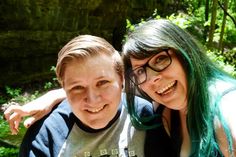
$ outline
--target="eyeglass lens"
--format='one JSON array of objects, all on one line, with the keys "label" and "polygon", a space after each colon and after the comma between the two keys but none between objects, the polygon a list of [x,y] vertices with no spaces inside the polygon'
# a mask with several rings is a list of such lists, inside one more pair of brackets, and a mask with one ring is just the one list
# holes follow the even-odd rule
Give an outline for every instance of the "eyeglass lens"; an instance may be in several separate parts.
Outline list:
[{"label": "eyeglass lens", "polygon": [[171,58],[168,52],[168,50],[163,50],[163,51],[155,55],[148,60],[147,63],[142,66],[137,68],[130,72],[129,76],[132,82],[133,82],[137,85],[141,84],[145,82],[147,78],[147,74],[146,71],[147,67],[148,67],[154,71],[158,72],[162,71],[166,68],[171,64]]}]

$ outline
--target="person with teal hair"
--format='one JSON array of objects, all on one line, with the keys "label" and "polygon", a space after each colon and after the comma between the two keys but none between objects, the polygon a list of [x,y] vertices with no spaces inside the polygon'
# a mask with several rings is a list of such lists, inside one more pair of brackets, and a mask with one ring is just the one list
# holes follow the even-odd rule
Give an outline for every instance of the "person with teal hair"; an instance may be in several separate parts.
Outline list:
[{"label": "person with teal hair", "polygon": [[[213,157],[218,156],[236,156],[236,105],[235,101],[236,95],[236,80],[224,72],[219,68],[206,56],[206,52],[200,44],[188,33],[170,21],[165,19],[157,20],[153,19],[137,26],[133,31],[129,33],[123,47],[123,57],[125,72],[125,91],[127,94],[128,110],[136,127],[148,129],[146,140],[146,156],[156,153],[157,156],[163,154],[167,151],[172,151],[175,156]],[[134,98],[137,93],[153,102],[156,109],[156,114],[152,117],[142,119],[136,113]]]},{"label": "person with teal hair", "polygon": [[[165,19],[157,20],[153,19],[138,25],[129,33],[123,46],[122,57],[123,57],[125,74],[125,88],[128,110],[134,126],[146,130],[145,149],[145,156],[148,157],[159,157],[179,156],[184,157],[188,156],[195,157],[211,157],[222,156],[229,157],[236,156],[236,104],[234,98],[236,98],[236,80],[220,69],[206,56],[206,52],[200,44],[188,33],[170,21]],[[52,105],[66,97],[62,90],[60,95],[52,91],[38,99],[22,107],[14,106],[9,107],[5,112],[5,116],[10,124],[11,130],[17,132],[18,125],[22,117],[29,115],[32,116],[26,120],[24,124],[28,126],[50,111]],[[141,117],[137,114],[138,110],[134,100],[135,94],[143,97],[153,103],[155,114],[150,116]],[[46,99],[50,96],[50,102]]]}]

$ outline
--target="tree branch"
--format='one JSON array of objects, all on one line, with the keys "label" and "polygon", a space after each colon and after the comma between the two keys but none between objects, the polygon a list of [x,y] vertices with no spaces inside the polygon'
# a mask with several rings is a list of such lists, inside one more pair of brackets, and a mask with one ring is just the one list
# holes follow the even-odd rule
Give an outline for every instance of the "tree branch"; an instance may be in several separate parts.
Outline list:
[{"label": "tree branch", "polygon": [[235,25],[236,28],[236,22],[234,18],[235,17],[233,17],[228,13],[220,2],[219,0],[218,1],[218,3],[219,5],[227,16],[229,16]]}]

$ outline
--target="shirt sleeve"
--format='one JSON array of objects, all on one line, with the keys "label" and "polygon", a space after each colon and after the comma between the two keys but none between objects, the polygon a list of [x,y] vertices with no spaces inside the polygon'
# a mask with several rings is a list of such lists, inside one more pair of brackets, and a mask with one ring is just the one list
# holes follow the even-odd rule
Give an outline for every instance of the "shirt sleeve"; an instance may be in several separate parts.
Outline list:
[{"label": "shirt sleeve", "polygon": [[48,115],[43,118],[32,125],[30,127],[27,131],[20,146],[19,157],[52,157],[57,156],[70,131],[73,125],[72,113],[67,101],[66,100],[61,103],[62,104],[57,105],[53,111]]}]

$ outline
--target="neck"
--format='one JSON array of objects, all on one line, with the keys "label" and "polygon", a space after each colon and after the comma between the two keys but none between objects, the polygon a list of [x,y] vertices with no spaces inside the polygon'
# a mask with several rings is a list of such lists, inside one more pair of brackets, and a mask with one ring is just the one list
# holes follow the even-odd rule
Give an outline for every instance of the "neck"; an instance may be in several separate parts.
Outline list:
[{"label": "neck", "polygon": [[187,116],[186,112],[187,114],[186,110],[183,110],[179,112],[180,116],[181,130],[182,138],[182,142],[180,156],[183,157],[188,157],[190,153],[191,146],[189,134],[187,126]]}]

